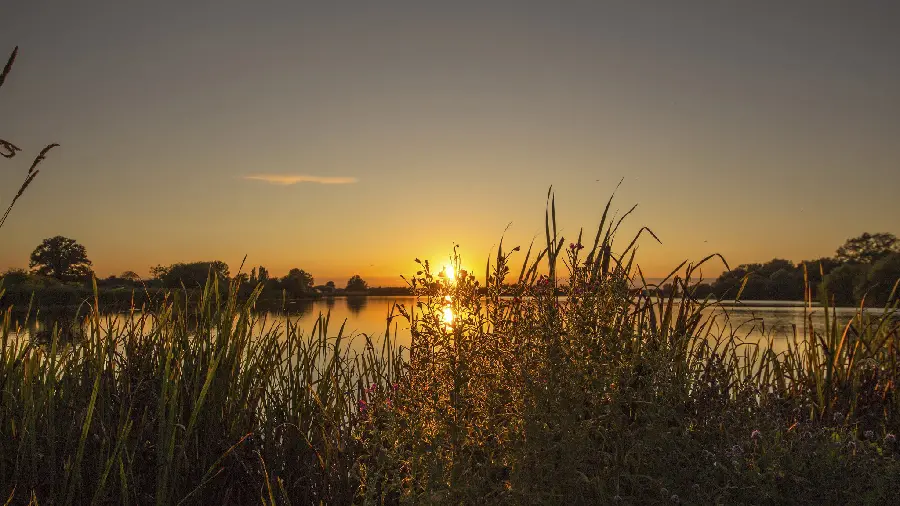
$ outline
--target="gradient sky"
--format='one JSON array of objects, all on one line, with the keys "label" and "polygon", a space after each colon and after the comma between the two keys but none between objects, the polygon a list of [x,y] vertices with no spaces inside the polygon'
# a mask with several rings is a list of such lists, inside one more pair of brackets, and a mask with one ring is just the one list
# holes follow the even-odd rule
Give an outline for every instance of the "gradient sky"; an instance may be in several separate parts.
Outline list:
[{"label": "gradient sky", "polygon": [[511,221],[505,244],[525,244],[543,234],[544,198],[552,183],[563,235],[597,226],[604,202],[623,177],[614,207],[622,212],[639,203],[619,239],[624,244],[642,224],[653,228],[664,244],[643,240],[638,259],[648,276],[664,275],[681,261],[720,251],[732,265],[778,257],[797,260],[830,255],[845,239],[866,231],[900,233],[900,6],[897,2],[750,1],[742,2],[442,2],[158,1],[150,2],[5,0],[0,6],[0,48],[5,54],[19,44],[19,59],[0,95],[0,134],[25,150],[13,161],[0,160],[0,207],[7,207],[35,154],[47,143],[60,142],[0,233],[0,268],[27,266],[28,254],[46,237],[63,234],[84,244],[99,276],[130,269],[145,275],[151,265],[220,258],[236,269],[243,256],[280,276],[293,266],[307,269],[319,283],[359,273],[376,285],[400,285],[398,275],[415,271],[414,257],[443,260],[457,242],[467,262],[480,267]]}]

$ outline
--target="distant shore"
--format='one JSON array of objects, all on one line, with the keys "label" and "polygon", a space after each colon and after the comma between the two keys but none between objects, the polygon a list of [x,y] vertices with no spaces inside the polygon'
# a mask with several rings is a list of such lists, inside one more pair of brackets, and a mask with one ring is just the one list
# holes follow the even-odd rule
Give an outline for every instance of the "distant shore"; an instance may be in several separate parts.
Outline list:
[{"label": "distant shore", "polygon": [[[0,303],[4,307],[12,307],[15,312],[25,311],[29,308],[47,311],[66,310],[85,304],[89,305],[93,304],[95,295],[92,286],[77,284],[59,284],[45,287],[19,286],[4,287]],[[176,290],[160,287],[139,286],[98,287],[96,295],[100,305],[113,310],[121,310],[160,302],[167,296],[187,296],[189,300],[198,300],[203,291],[199,288],[191,288]],[[331,293],[312,292],[307,294],[286,296],[283,292],[264,292],[257,302],[261,306],[274,308],[278,305],[306,302],[330,298],[386,296],[408,296],[412,294],[409,288],[401,287],[373,287],[365,291],[350,291],[339,289]],[[244,297],[248,296],[251,290],[241,290]]]}]

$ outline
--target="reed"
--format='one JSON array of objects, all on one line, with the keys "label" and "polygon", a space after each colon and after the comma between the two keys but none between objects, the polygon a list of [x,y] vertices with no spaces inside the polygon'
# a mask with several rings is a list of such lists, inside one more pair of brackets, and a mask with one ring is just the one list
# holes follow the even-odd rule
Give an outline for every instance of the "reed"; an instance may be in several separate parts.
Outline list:
[{"label": "reed", "polygon": [[[25,179],[11,201],[10,204],[0,219],[0,228],[2,228],[16,203],[37,176],[40,171],[37,167],[46,157],[46,154],[52,149],[60,145],[54,143],[46,146],[33,161],[28,171]],[[11,53],[0,74],[0,87],[2,87],[11,71],[17,57],[19,48],[16,46]],[[22,149],[11,142],[0,138],[0,153],[4,158],[11,159]]]}]

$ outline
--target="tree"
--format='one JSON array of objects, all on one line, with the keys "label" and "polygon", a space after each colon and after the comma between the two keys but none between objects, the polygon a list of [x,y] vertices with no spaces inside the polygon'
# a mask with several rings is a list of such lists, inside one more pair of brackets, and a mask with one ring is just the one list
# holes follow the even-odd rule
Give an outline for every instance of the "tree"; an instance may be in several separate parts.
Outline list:
[{"label": "tree", "polygon": [[776,271],[769,276],[769,298],[773,300],[799,300],[804,298],[804,283],[801,271],[792,267],[789,269],[783,268]]},{"label": "tree", "polygon": [[[874,264],[868,274],[868,284],[869,290],[867,296],[867,301],[879,306],[888,303],[895,286],[900,280],[900,253],[893,253],[881,259]],[[895,293],[896,298],[900,293]],[[900,286],[898,286],[898,292],[900,292]]]},{"label": "tree", "polygon": [[861,264],[847,263],[835,269],[824,278],[822,285],[829,298],[833,298],[835,304],[846,306],[854,305],[865,290],[869,266]]},{"label": "tree", "polygon": [[83,280],[92,276],[91,262],[88,258],[84,246],[71,239],[61,236],[57,236],[44,240],[31,254],[29,266],[35,273],[55,278],[61,281],[70,281]]},{"label": "tree", "polygon": [[0,276],[0,286],[4,285],[8,287],[11,286],[15,286],[27,282],[29,278],[28,272],[23,269],[17,268],[10,268]]},{"label": "tree", "polygon": [[856,263],[871,264],[888,255],[894,252],[900,251],[897,237],[889,233],[878,233],[874,234],[864,233],[857,237],[849,239],[836,251],[836,259],[844,263]]},{"label": "tree", "polygon": [[300,268],[294,268],[289,271],[288,275],[282,278],[282,288],[290,294],[294,296],[301,296],[311,292],[314,284],[313,276]]},{"label": "tree", "polygon": [[150,267],[150,272],[151,278],[159,280],[163,279],[167,272],[167,268],[159,264],[155,266]]},{"label": "tree", "polygon": [[124,280],[129,282],[136,283],[142,281],[139,275],[133,271],[128,270],[121,273],[119,277]]},{"label": "tree", "polygon": [[176,288],[181,286],[181,284],[188,288],[192,288],[201,287],[205,285],[211,273],[217,277],[220,281],[224,281],[229,275],[229,270],[226,262],[218,261],[206,261],[187,263],[179,263],[173,264],[167,267],[157,266],[150,269],[154,276],[162,281],[165,286],[172,288]]},{"label": "tree", "polygon": [[368,287],[367,283],[358,275],[353,275],[348,281],[346,286],[346,290],[349,291],[359,292],[360,291],[367,291]]}]

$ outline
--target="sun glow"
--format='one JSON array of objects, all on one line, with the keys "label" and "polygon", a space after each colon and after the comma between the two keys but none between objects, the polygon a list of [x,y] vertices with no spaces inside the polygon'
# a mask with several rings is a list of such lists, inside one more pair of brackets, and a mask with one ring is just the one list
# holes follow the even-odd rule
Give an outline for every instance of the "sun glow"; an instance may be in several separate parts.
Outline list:
[{"label": "sun glow", "polygon": [[442,322],[446,325],[452,325],[454,319],[454,315],[453,310],[449,307],[444,307],[442,315]]},{"label": "sun glow", "polygon": [[456,274],[455,270],[452,266],[448,265],[444,265],[444,266],[441,272],[446,279],[450,282],[454,282],[456,278]]}]

